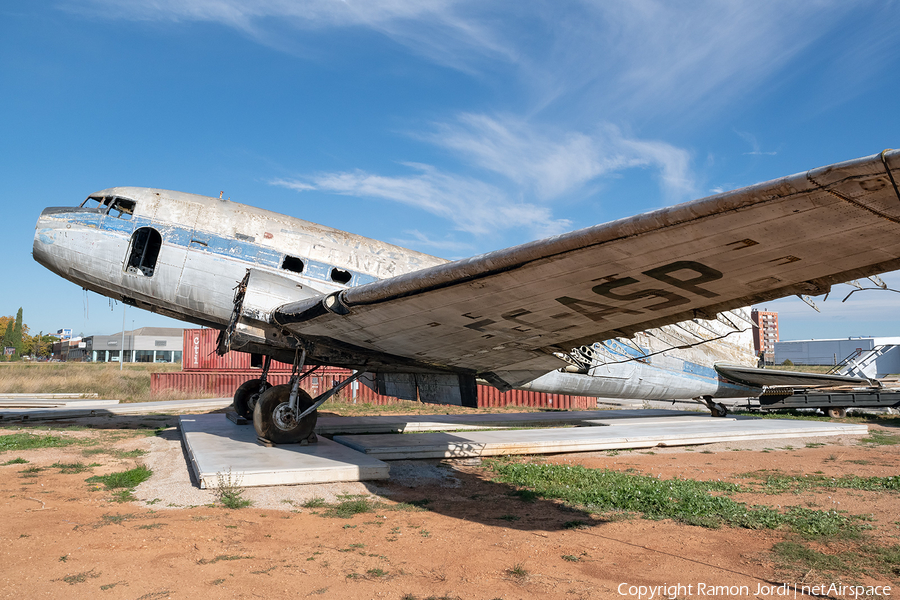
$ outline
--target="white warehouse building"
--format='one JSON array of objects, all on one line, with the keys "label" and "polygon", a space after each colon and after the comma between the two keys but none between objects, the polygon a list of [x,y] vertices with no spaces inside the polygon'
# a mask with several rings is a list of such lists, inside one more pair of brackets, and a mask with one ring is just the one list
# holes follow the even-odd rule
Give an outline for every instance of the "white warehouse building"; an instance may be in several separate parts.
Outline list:
[{"label": "white warehouse building", "polygon": [[774,361],[776,365],[780,365],[789,360],[796,365],[837,365],[849,358],[856,358],[872,351],[879,347],[896,345],[900,344],[900,337],[852,337],[836,339],[785,341],[775,342]]}]

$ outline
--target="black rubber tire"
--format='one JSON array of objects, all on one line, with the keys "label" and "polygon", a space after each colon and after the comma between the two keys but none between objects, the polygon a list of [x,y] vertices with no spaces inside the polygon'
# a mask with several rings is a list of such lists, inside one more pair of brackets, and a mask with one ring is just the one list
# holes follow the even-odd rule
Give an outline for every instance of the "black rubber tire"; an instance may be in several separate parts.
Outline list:
[{"label": "black rubber tire", "polygon": [[[314,430],[317,420],[317,410],[305,417],[298,423],[287,426],[276,416],[276,411],[284,411],[287,407],[290,395],[290,384],[285,384],[272,387],[262,394],[256,404],[253,417],[254,426],[258,435],[276,444],[298,443],[310,437]],[[313,400],[304,390],[299,389],[299,407],[301,412],[314,404]]]},{"label": "black rubber tire", "polygon": [[835,407],[833,408],[827,408],[825,412],[831,418],[846,418],[846,408],[842,407]]},{"label": "black rubber tire", "polygon": [[728,414],[727,407],[721,404],[717,404],[711,408],[711,416],[719,418],[724,417]]},{"label": "black rubber tire", "polygon": [[[234,395],[233,402],[234,407],[239,416],[249,419],[253,419],[254,409],[258,399],[260,384],[262,379],[254,379],[245,382],[238,387]],[[265,388],[268,389],[272,386],[267,383]]]}]

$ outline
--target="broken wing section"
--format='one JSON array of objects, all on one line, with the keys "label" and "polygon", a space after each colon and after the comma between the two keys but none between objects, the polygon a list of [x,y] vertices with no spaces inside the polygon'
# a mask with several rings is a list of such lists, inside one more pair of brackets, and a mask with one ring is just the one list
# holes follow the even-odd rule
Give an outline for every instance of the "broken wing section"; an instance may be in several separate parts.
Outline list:
[{"label": "broken wing section", "polygon": [[722,376],[732,381],[760,387],[781,386],[789,386],[806,388],[811,387],[861,386],[870,386],[871,382],[867,379],[836,375],[762,369],[743,366],[718,364],[713,368]]},{"label": "broken wing section", "polygon": [[900,268],[900,198],[895,181],[900,177],[900,153],[892,151],[818,169],[730,192],[350,289],[327,297],[288,303],[272,312],[273,322],[301,336],[335,340],[371,351],[402,357],[433,370],[476,374],[501,388],[519,385],[562,365],[553,353],[566,353],[581,346],[696,318],[714,319],[717,313],[793,294],[822,294],[833,284]]}]

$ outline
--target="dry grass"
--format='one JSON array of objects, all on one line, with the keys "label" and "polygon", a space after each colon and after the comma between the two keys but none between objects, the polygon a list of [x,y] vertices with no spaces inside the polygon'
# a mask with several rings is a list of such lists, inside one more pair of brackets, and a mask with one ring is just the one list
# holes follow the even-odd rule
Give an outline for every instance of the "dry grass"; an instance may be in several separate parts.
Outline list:
[{"label": "dry grass", "polygon": [[[100,399],[117,399],[123,402],[141,402],[150,400],[151,372],[180,371],[180,364],[126,364],[121,372],[118,364],[99,363],[8,363],[0,366],[0,393],[70,393],[97,394]],[[193,391],[180,392],[172,391],[152,400],[169,400],[188,399],[211,396]]]}]

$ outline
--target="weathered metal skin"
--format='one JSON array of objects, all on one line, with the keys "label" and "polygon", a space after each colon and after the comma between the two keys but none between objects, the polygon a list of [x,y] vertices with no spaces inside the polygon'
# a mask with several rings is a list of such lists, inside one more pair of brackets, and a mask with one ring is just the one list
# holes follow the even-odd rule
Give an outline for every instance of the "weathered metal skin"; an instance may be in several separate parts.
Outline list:
[{"label": "weathered metal skin", "polygon": [[[206,326],[219,327],[228,322],[233,306],[233,288],[249,268],[270,273],[294,286],[294,298],[317,297],[356,285],[444,263],[442,259],[272,212],[219,199],[165,190],[120,187],[103,190],[91,196],[127,198],[136,202],[133,216],[126,221],[104,214],[102,209],[56,207],[44,210],[37,223],[32,256],[45,267],[87,289],[158,312]],[[123,267],[135,228],[148,225],[162,234],[162,245],[153,278],[130,273]],[[280,268],[285,256],[296,256],[306,263],[303,274]],[[353,279],[346,285],[330,280],[327,271],[335,266],[350,273]]]},{"label": "weathered metal skin", "polygon": [[[831,284],[900,268],[900,199],[895,182],[900,171],[900,153],[891,151],[453,263],[374,240],[226,200],[156,189],[112,188],[93,194],[102,208],[49,208],[37,220],[33,257],[49,269],[83,287],[136,306],[206,326],[223,328],[233,314],[235,285],[250,274],[234,337],[237,349],[265,353],[289,363],[294,350],[302,344],[311,363],[397,373],[451,373],[482,378],[503,389],[526,386],[539,391],[640,398],[747,395],[759,389],[727,381],[712,370],[714,362],[753,364],[743,315],[716,322],[715,314],[785,295],[824,293]],[[557,356],[586,345],[591,358],[573,373],[555,372],[563,364]]]},{"label": "weathered metal skin", "polygon": [[673,326],[650,329],[621,342],[610,340],[603,344],[593,344],[589,350],[594,357],[584,374],[553,371],[519,387],[533,391],[615,398],[648,399],[682,399],[710,396],[718,398],[745,397],[758,394],[761,388],[720,377],[712,367],[718,363],[737,365],[755,365],[752,336],[749,326],[749,309],[739,309],[725,314],[723,320],[700,320],[683,322]]},{"label": "weathered metal skin", "polygon": [[[821,294],[837,283],[900,268],[900,200],[894,182],[900,174],[900,152],[890,151],[531,243],[362,286],[339,294],[341,311],[323,310],[315,299],[288,304],[275,312],[274,321],[300,334],[328,336],[383,352],[395,352],[416,338],[419,359],[446,368],[473,369],[486,380],[516,386],[535,379],[553,366],[553,355],[598,340],[629,336],[652,328],[696,318],[710,318],[720,312],[792,294]],[[423,331],[430,331],[428,340],[419,339]]]}]

